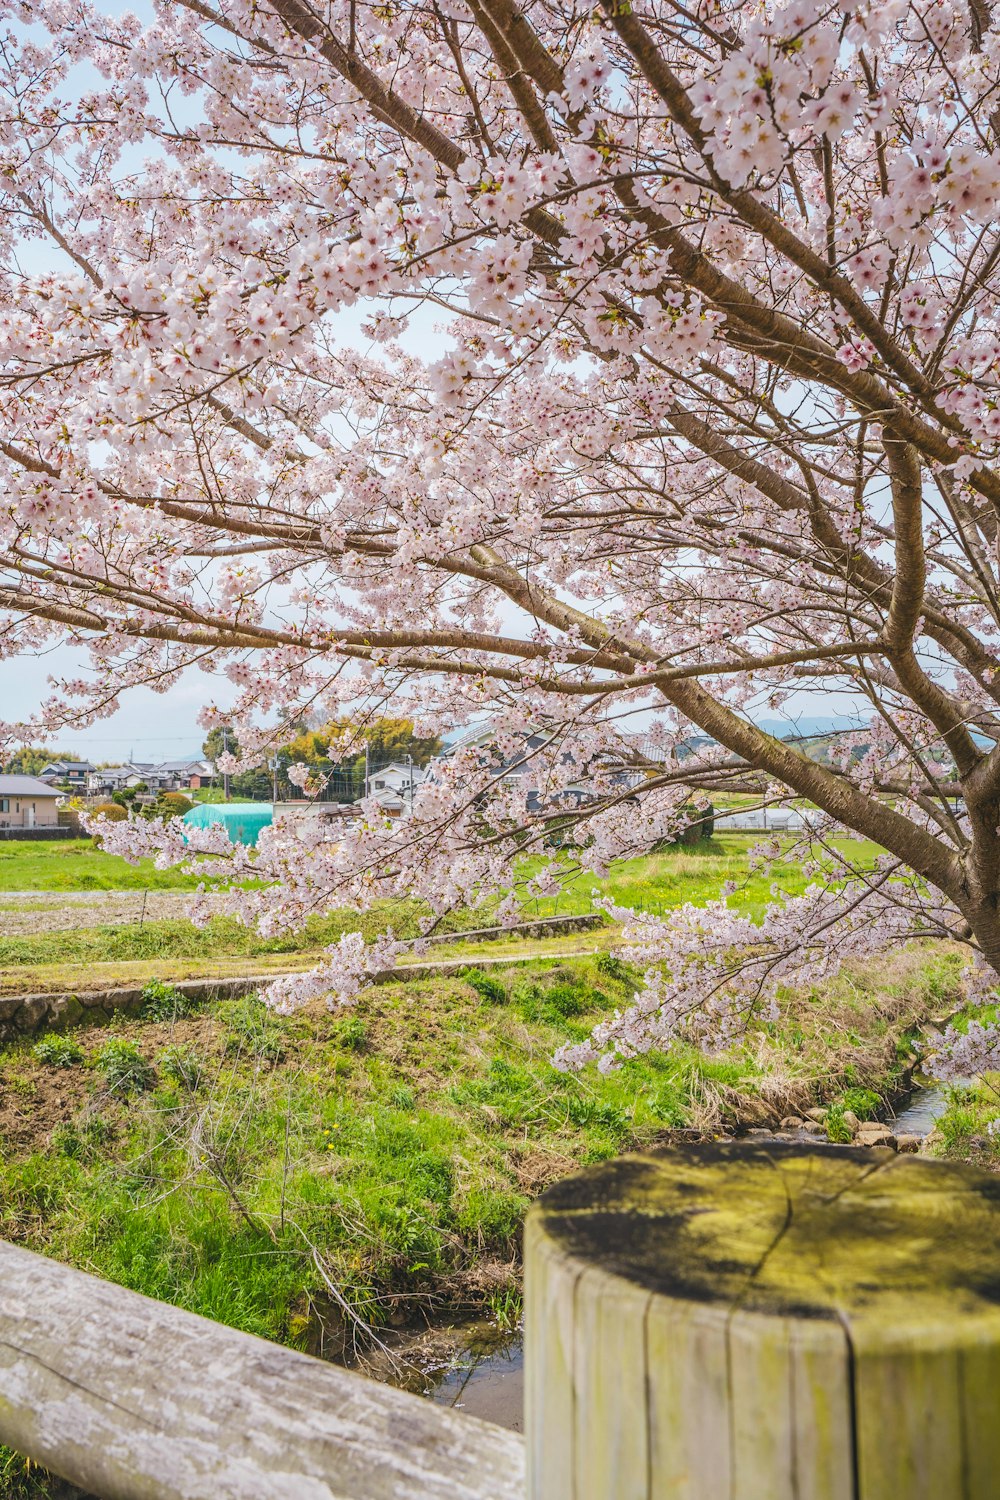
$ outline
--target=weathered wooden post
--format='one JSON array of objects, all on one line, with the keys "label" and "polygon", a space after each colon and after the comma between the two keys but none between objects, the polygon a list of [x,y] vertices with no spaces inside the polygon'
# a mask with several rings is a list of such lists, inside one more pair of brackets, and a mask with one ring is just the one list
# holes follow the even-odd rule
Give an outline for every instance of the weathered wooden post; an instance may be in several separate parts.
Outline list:
[{"label": "weathered wooden post", "polygon": [[526,1232],[528,1500],[996,1500],[1000,1493],[1000,1177],[887,1151],[720,1142],[601,1164],[550,1189],[531,1212]]}]

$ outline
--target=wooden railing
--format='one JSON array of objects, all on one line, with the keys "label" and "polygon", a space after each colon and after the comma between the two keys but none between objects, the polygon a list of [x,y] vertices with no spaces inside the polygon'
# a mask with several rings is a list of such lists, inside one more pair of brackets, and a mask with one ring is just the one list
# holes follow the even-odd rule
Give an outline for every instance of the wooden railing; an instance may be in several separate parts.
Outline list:
[{"label": "wooden railing", "polygon": [[519,1436],[108,1283],[11,1245],[0,1245],[0,1440],[104,1500],[488,1500],[524,1500],[524,1448]]},{"label": "wooden railing", "polygon": [[1000,1489],[1000,1189],[991,1175],[882,1151],[736,1143],[695,1147],[601,1164],[551,1189],[529,1215],[526,1239],[526,1439],[126,1291],[12,1246],[0,1246],[0,1439],[105,1500],[839,1500],[997,1500]]}]

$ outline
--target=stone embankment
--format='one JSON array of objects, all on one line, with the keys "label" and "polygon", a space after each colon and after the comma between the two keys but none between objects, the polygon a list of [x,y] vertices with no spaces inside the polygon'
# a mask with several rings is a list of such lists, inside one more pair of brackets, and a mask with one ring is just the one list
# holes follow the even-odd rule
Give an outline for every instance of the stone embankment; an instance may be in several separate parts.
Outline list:
[{"label": "stone embankment", "polygon": [[[935,1113],[932,1105],[928,1107],[931,1095],[935,1102],[940,1091],[920,1087],[914,1093],[924,1097],[919,1104],[908,1106],[891,1121],[861,1121],[850,1109],[838,1113],[837,1120],[850,1134],[850,1140],[834,1143],[858,1147],[885,1148],[904,1153],[917,1153],[922,1149],[932,1130]],[[815,1107],[805,1112],[803,1116],[788,1116],[782,1120],[777,1130],[754,1128],[747,1132],[747,1137],[799,1143],[808,1140],[828,1142],[829,1110]]]}]

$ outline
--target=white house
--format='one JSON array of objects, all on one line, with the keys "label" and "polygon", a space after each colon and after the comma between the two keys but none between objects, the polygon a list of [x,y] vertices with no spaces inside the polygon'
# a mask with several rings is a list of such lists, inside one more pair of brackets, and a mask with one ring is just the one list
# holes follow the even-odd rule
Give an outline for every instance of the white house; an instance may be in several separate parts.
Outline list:
[{"label": "white house", "polygon": [[92,771],[87,778],[87,790],[89,794],[108,793],[122,790],[130,784],[129,778],[135,776],[135,767],[131,763]]},{"label": "white house", "polygon": [[390,793],[400,797],[409,798],[411,790],[415,793],[426,778],[427,772],[419,766],[400,763],[391,763],[369,775],[369,790],[371,795]]}]

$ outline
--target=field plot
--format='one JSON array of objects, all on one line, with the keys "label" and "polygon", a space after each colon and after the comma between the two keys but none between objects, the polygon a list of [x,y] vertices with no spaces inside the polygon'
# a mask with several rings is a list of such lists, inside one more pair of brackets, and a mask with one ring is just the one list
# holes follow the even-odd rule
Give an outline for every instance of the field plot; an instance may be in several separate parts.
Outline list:
[{"label": "field plot", "polygon": [[[196,929],[184,915],[188,897],[181,884],[187,877],[132,866],[87,844],[73,845],[76,852],[65,869],[52,854],[53,846],[14,845],[0,854],[0,993],[140,983],[158,973],[174,979],[308,967],[320,950],[348,931],[360,930],[371,937],[391,926],[400,937],[416,935],[423,909],[415,902],[385,903],[362,915],[340,911],[309,919],[302,930],[264,939],[222,914]],[[749,869],[748,854],[758,837],[734,833],[691,848],[680,848],[614,866],[602,880],[565,862],[565,888],[559,896],[524,903],[524,918],[574,915],[592,911],[595,891],[639,910],[663,912],[687,902],[700,905],[717,896],[725,881],[736,884],[732,905],[753,915],[764,911],[776,875]],[[489,921],[489,905],[482,911],[452,913],[438,931],[456,933],[456,947],[444,943],[433,951],[434,960],[467,952],[484,956],[507,949],[521,953],[586,951],[613,943],[615,930],[526,942],[515,935],[466,948],[458,937],[463,928],[481,927]],[[790,894],[800,893],[807,883],[799,865],[791,861],[780,873],[779,884]],[[146,874],[176,876],[176,887],[134,884]],[[855,857],[874,859],[876,847],[850,840]],[[525,861],[521,875],[527,879],[535,866]],[[14,875],[37,885],[13,885]]]}]

